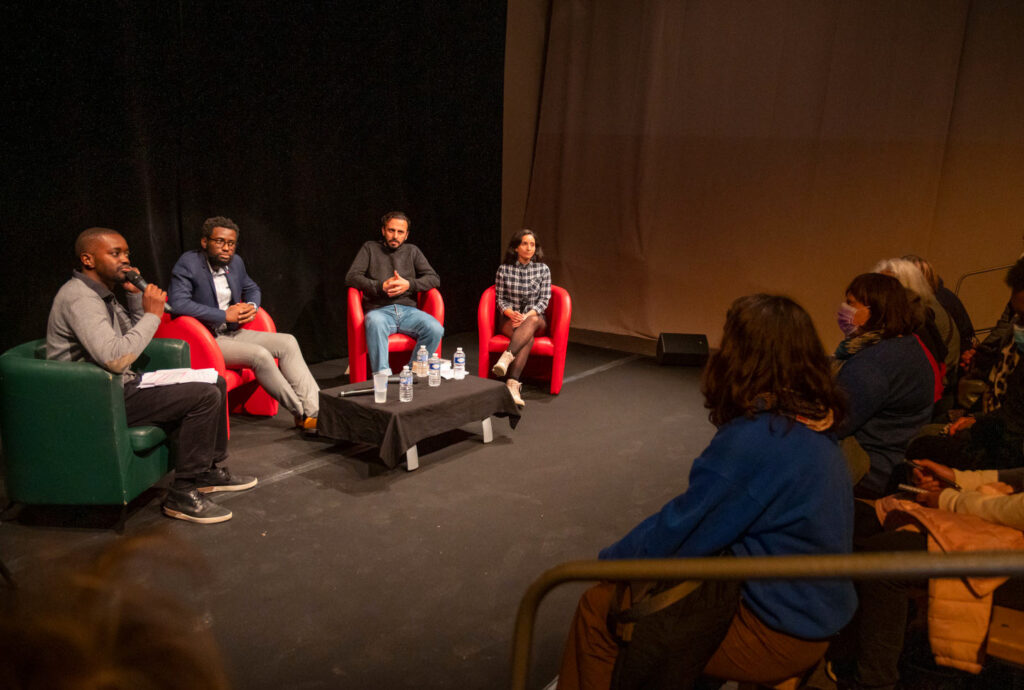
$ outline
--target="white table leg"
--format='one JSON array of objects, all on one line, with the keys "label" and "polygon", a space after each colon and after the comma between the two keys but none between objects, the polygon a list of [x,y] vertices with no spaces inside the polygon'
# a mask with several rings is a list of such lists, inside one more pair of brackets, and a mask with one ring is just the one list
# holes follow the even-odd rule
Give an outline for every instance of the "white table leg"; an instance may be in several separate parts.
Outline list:
[{"label": "white table leg", "polygon": [[406,467],[407,471],[412,471],[418,469],[419,464],[418,457],[418,449],[416,445],[414,445],[406,451]]},{"label": "white table leg", "polygon": [[492,421],[491,417],[488,417],[482,421],[482,427],[483,443],[490,443],[493,439],[493,432]]}]

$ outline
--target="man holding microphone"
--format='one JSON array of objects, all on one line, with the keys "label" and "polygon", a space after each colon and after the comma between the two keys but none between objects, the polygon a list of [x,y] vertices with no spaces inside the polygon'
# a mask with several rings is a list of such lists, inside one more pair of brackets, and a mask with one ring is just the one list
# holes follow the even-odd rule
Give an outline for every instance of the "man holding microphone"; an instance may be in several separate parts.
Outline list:
[{"label": "man holding microphone", "polygon": [[231,511],[205,498],[207,493],[244,490],[257,485],[256,477],[234,476],[221,464],[227,457],[227,437],[223,378],[215,384],[193,382],[139,389],[139,376],[130,368],[156,332],[165,303],[165,292],[150,283],[143,292],[125,279],[131,268],[127,241],[116,231],[105,228],[89,228],[79,235],[74,246],[80,267],[56,294],[48,320],[46,344],[48,360],[90,362],[122,378],[127,426],[154,425],[178,431],[179,441],[175,464],[175,477],[163,505],[163,512],[171,517],[203,524],[222,522],[232,518]]}]

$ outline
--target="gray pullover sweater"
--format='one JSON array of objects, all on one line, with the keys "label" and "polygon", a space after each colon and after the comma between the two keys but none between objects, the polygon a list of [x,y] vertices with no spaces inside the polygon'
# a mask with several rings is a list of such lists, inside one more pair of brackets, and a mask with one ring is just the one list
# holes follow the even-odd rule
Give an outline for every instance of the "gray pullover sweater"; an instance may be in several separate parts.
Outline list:
[{"label": "gray pullover sweater", "polygon": [[136,376],[129,368],[150,342],[160,323],[160,317],[143,311],[141,294],[127,294],[130,312],[117,302],[113,293],[101,284],[75,270],[71,279],[64,284],[54,298],[47,326],[46,349],[48,359],[66,361],[89,361],[121,377],[125,384]]},{"label": "gray pullover sweater", "polygon": [[[393,304],[417,307],[415,293],[427,291],[440,285],[439,276],[430,265],[422,253],[415,245],[404,243],[393,251],[382,241],[368,241],[361,247],[346,276],[346,285],[362,290],[364,301],[364,312]],[[393,275],[395,271],[410,283],[410,290],[392,299],[382,289],[382,283]]]}]

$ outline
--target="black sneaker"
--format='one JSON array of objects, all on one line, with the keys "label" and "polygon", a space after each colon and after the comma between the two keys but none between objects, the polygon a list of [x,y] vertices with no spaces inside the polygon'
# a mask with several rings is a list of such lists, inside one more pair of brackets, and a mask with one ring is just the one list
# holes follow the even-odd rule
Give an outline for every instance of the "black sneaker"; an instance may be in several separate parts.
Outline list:
[{"label": "black sneaker", "polygon": [[224,467],[214,467],[196,478],[198,492],[203,493],[209,493],[225,491],[240,491],[249,489],[255,486],[258,481],[256,477],[244,475],[234,476]]},{"label": "black sneaker", "polygon": [[174,518],[204,524],[212,524],[226,521],[232,519],[232,512],[226,508],[217,504],[201,495],[197,489],[187,490],[178,490],[171,488],[168,492],[163,504],[163,512],[167,515]]}]

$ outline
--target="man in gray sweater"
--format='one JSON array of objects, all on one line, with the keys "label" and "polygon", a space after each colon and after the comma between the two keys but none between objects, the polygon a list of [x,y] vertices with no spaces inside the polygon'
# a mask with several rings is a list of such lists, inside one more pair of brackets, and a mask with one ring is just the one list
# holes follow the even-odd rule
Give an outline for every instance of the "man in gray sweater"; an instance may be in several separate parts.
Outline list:
[{"label": "man in gray sweater", "polygon": [[[151,283],[143,292],[124,280],[131,268],[126,240],[116,231],[104,228],[88,228],[77,237],[75,251],[80,267],[56,294],[48,320],[46,344],[48,359],[89,362],[122,377],[127,426],[156,425],[179,433],[179,442],[175,462],[175,477],[163,505],[163,512],[171,517],[204,524],[222,522],[231,518],[231,511],[205,498],[205,493],[243,490],[256,486],[257,478],[231,474],[220,463],[227,458],[227,439],[224,380],[219,378],[217,384],[185,383],[139,389],[139,377],[130,368],[155,334],[164,310],[166,293]],[[127,307],[117,299],[123,293]]]},{"label": "man in gray sweater", "polygon": [[411,222],[403,212],[394,211],[382,216],[382,240],[366,242],[359,251],[346,276],[346,285],[362,290],[368,357],[372,374],[385,370],[389,375],[388,337],[395,333],[405,334],[417,339],[413,355],[424,345],[430,354],[436,350],[443,335],[443,326],[433,317],[417,308],[416,293],[439,287],[440,279],[417,246],[406,243]]}]

